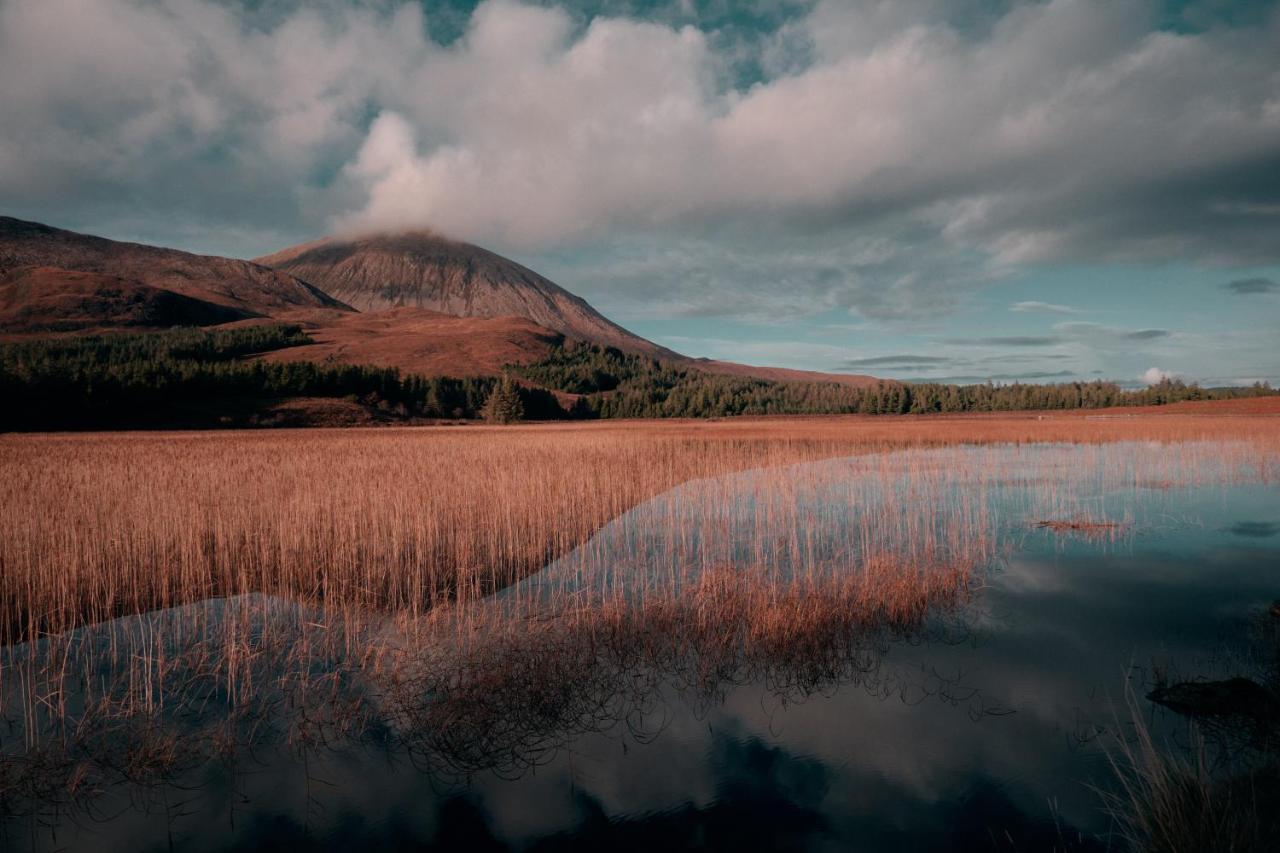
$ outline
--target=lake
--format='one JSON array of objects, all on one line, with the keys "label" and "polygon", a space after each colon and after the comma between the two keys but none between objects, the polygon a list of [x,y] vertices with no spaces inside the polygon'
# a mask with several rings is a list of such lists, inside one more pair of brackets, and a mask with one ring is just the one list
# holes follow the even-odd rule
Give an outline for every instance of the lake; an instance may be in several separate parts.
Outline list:
[{"label": "lake", "polygon": [[[1267,682],[1277,663],[1267,608],[1280,594],[1280,488],[1276,461],[1230,442],[948,446],[851,457],[688,482],[631,509],[538,572],[423,628],[399,614],[347,622],[316,604],[262,596],[210,600],[5,649],[0,840],[15,850],[406,849],[616,849],[1101,850],[1116,824],[1103,805],[1137,721],[1171,754],[1195,744],[1185,719],[1145,698],[1156,685],[1244,676]],[[190,688],[217,668],[191,650],[225,642],[226,632],[243,633],[245,687],[219,673],[216,687]],[[913,594],[876,598],[883,561],[910,567]],[[309,673],[305,693],[260,676],[292,666]],[[350,662],[375,647],[393,650],[377,676]],[[562,632],[564,613],[615,613],[605,629],[581,618]],[[53,661],[63,661],[64,687],[41,693]],[[128,693],[99,687],[127,670]],[[848,594],[841,580],[859,572],[869,580]],[[663,618],[620,623],[651,607]],[[286,636],[290,652],[276,659],[274,642]]]}]

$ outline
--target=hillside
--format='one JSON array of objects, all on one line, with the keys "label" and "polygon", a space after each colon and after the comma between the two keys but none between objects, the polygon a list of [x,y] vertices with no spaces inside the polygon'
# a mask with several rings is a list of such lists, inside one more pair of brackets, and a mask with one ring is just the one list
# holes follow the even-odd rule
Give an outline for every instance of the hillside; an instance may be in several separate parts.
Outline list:
[{"label": "hillside", "polygon": [[309,344],[266,356],[265,360],[386,367],[423,375],[467,377],[499,375],[507,365],[525,365],[542,360],[566,340],[589,343],[706,374],[784,382],[829,382],[864,387],[876,381],[869,377],[828,374],[688,358],[631,333],[601,315],[585,301],[525,267],[482,248],[421,231],[344,240],[331,238],[282,251],[253,262],[109,240],[8,217],[0,217],[0,333],[11,338],[52,333],[84,333],[276,321],[298,323],[307,330]]},{"label": "hillside", "polygon": [[693,367],[704,372],[719,375],[749,378],[780,382],[820,382],[833,383],[855,387],[869,387],[882,380],[868,375],[835,373],[762,366],[755,366],[717,360],[700,358],[692,360]]},{"label": "hillside", "polygon": [[288,309],[329,307],[344,310],[350,309],[313,286],[289,274],[243,260],[193,254],[177,250],[110,240],[0,215],[0,272],[10,272],[19,267],[44,267],[110,276],[234,309],[247,314],[269,315]]},{"label": "hillside", "polygon": [[483,318],[457,317],[417,308],[397,308],[384,311],[365,313],[310,312],[287,315],[304,329],[313,342],[268,353],[262,358],[270,362],[291,362],[306,361],[396,368],[409,373],[432,376],[476,377],[500,375],[506,365],[541,361],[564,339],[562,335],[520,317]]},{"label": "hillside", "polygon": [[637,336],[607,319],[583,300],[526,267],[477,246],[445,238],[426,230],[346,239],[327,238],[256,259],[258,263],[295,275],[361,311],[370,312],[402,307],[418,308],[461,317],[519,317],[573,338],[618,348],[624,351],[658,358],[681,358],[678,354]]},{"label": "hillside", "polygon": [[245,310],[217,304],[144,284],[134,279],[51,267],[17,267],[0,273],[0,329],[5,333],[49,333],[124,328],[219,324],[239,320],[252,315]]}]

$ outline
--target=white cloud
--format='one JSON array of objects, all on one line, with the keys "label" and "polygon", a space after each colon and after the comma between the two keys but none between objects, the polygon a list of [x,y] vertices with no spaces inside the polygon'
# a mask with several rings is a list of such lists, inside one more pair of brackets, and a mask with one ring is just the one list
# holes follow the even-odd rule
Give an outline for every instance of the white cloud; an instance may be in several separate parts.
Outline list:
[{"label": "white cloud", "polygon": [[321,190],[325,206],[336,201],[317,179],[346,160],[364,138],[369,103],[382,99],[419,64],[429,47],[420,7],[411,3],[373,8],[321,2],[297,8],[265,27],[255,25],[248,11],[212,0],[13,0],[0,5],[0,181],[0,195],[9,204],[83,218],[86,209],[113,223],[138,216],[139,209],[154,222],[272,223],[286,228],[309,222],[323,226],[324,212],[315,217],[309,204]]},{"label": "white cloud", "polygon": [[[1147,3],[1065,0],[1018,6],[976,41],[923,17],[920,3],[891,14],[882,5],[824,3],[795,27],[814,44],[814,61],[801,70],[738,92],[715,89],[718,58],[698,31],[599,18],[575,38],[561,13],[500,1],[481,6],[462,45],[425,63],[406,107],[424,136],[398,167],[367,178],[370,201],[345,221],[378,226],[408,218],[478,238],[531,247],[577,240],[609,231],[758,216],[844,222],[906,211],[932,223],[952,243],[988,252],[997,265],[1022,265],[1097,251],[1123,256],[1231,253],[1218,228],[1204,241],[1186,219],[1200,222],[1210,216],[1209,187],[1179,187],[1196,175],[1255,166],[1280,148],[1275,31],[1181,35],[1150,32]],[[1256,229],[1274,238],[1274,223],[1234,224],[1238,251],[1272,252]],[[515,51],[503,34],[517,17],[526,36]],[[1159,197],[1173,188],[1187,198],[1176,216]]]},{"label": "white cloud", "polygon": [[1173,374],[1154,366],[1149,368],[1142,374],[1141,379],[1146,385],[1154,385],[1174,378]]},{"label": "white cloud", "polygon": [[1021,313],[1040,313],[1060,315],[1075,315],[1084,313],[1081,309],[1059,304],[1036,301],[1021,301],[1010,306],[1010,311]]},{"label": "white cloud", "polygon": [[[256,12],[219,0],[8,0],[0,11],[0,197],[24,210],[119,224],[144,211],[153,230],[175,221],[188,233],[208,224],[264,234],[425,225],[509,251],[605,245],[646,235],[718,246],[720,256],[762,256],[752,232],[817,236],[828,254],[793,289],[729,261],[708,272],[715,293],[691,294],[692,309],[809,301],[809,311],[841,306],[868,317],[911,318],[952,309],[985,278],[1016,266],[1062,260],[1152,257],[1204,261],[1280,258],[1280,98],[1280,15],[1264,26],[1177,34],[1153,31],[1154,6],[1143,0],[1022,2],[967,29],[946,18],[952,3],[823,2],[758,46],[726,44],[717,33],[620,17],[583,21],[563,9],[494,0],[479,5],[460,39],[446,46],[434,41],[420,5],[412,2],[275,4]],[[726,70],[749,48],[775,76],[735,89]],[[893,261],[856,263],[840,247],[849,242],[892,245]],[[644,291],[646,283],[634,276],[620,286]],[[740,283],[745,299],[725,299]]]}]

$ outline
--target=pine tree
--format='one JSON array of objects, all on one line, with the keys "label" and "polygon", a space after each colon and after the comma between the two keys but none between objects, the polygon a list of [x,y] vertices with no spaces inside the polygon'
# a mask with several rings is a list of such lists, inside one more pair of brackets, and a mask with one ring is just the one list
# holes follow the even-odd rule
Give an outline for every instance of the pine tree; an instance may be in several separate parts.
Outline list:
[{"label": "pine tree", "polygon": [[517,386],[510,377],[504,377],[494,388],[483,406],[482,414],[485,419],[494,423],[508,424],[523,420],[525,416],[524,406]]}]

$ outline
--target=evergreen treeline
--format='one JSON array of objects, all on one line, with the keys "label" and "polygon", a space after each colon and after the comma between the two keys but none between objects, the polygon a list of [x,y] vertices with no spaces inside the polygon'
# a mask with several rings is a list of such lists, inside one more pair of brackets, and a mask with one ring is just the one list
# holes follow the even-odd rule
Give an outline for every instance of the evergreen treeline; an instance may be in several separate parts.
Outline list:
[{"label": "evergreen treeline", "polygon": [[1265,383],[1248,388],[1206,389],[1174,380],[1137,390],[1126,390],[1112,382],[1078,382],[1049,385],[1015,384],[948,385],[932,383],[879,382],[865,389],[828,382],[783,382],[712,374],[622,352],[613,348],[578,344],[559,348],[540,363],[512,369],[539,385],[588,396],[590,412],[599,417],[709,417],[780,414],[890,414],[1065,409],[1164,404],[1186,400],[1215,399],[1275,393]]},{"label": "evergreen treeline", "polygon": [[[782,382],[705,373],[692,367],[627,354],[613,348],[579,344],[557,347],[541,362],[509,369],[542,388],[521,387],[507,379],[406,376],[393,369],[305,362],[271,363],[245,357],[310,342],[299,326],[262,326],[231,330],[195,330],[48,339],[0,345],[0,429],[65,429],[258,424],[258,416],[280,400],[299,397],[348,398],[394,419],[483,417],[504,423],[515,419],[707,417],[797,414],[888,414],[1098,408],[1273,394],[1271,387],[1209,389],[1172,380],[1135,391],[1102,381],[1039,385],[956,385],[880,382],[864,389],[831,382]],[[546,388],[582,395],[568,412]]]},{"label": "evergreen treeline", "polygon": [[[394,369],[301,362],[278,363],[244,360],[244,356],[307,343],[309,339],[298,326],[265,326],[231,330],[195,330],[50,339],[0,345],[0,429],[61,429],[181,425],[202,426],[228,421],[251,422],[253,413],[278,400],[295,397],[351,398],[395,417],[476,418],[495,385],[495,379],[404,376]],[[552,394],[542,390],[519,389],[526,417],[543,419],[566,416]]]}]

